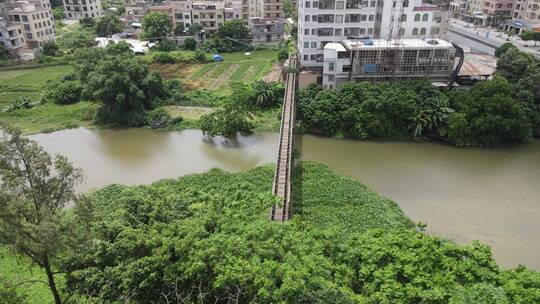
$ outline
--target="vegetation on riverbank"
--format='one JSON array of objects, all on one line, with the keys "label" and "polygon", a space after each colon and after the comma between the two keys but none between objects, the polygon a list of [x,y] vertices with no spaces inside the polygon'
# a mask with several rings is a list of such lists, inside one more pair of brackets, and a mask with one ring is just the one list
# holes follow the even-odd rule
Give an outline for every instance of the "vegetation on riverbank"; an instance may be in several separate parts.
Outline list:
[{"label": "vegetation on riverbank", "polygon": [[335,90],[326,90],[313,86],[298,92],[298,119],[305,130],[332,136],[336,135],[359,139],[381,138],[404,139],[423,137],[443,140],[457,146],[493,146],[507,143],[530,142],[534,136],[540,136],[540,59],[521,52],[514,48],[509,48],[498,60],[497,74],[494,79],[478,83],[467,90],[458,90],[444,91],[434,87],[427,81],[419,81],[384,83],[348,83]]},{"label": "vegetation on riverbank", "polygon": [[[273,166],[266,166],[239,173],[229,173],[215,168],[206,173],[165,180],[145,186],[112,185],[90,193],[77,200],[71,213],[59,212],[52,222],[81,230],[61,241],[61,250],[55,247],[54,270],[65,273],[61,278],[61,297],[64,303],[111,302],[129,298],[130,303],[179,303],[183,302],[226,303],[232,298],[238,303],[450,303],[534,304],[540,300],[540,274],[522,267],[511,270],[501,270],[494,261],[488,247],[475,242],[470,245],[460,246],[451,241],[425,234],[406,217],[395,203],[370,190],[358,181],[334,172],[325,165],[303,161],[293,172],[294,196],[294,218],[288,223],[279,223],[268,221],[268,209],[277,200],[271,193]],[[6,254],[0,259],[0,264],[12,264],[12,257]],[[12,197],[9,188],[2,188],[0,199]],[[6,217],[0,217],[0,230],[7,226]],[[13,288],[0,285],[0,293],[4,292]],[[24,289],[17,285],[15,292],[24,293]],[[15,201],[7,200],[3,206],[10,206]],[[10,277],[18,267],[10,267]],[[24,287],[34,297],[32,287]],[[12,244],[4,239],[0,239],[1,243]],[[68,241],[75,236],[76,243]]]}]

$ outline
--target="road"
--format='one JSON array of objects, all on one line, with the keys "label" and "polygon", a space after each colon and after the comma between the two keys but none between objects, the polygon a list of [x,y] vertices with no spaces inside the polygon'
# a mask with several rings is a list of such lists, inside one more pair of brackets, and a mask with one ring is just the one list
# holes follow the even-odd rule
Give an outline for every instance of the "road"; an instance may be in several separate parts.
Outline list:
[{"label": "road", "polygon": [[[477,51],[494,55],[494,52],[497,47],[507,42],[508,36],[502,32],[493,29],[479,28],[474,28],[471,24],[465,23],[459,20],[454,20],[452,23],[448,33],[448,39],[457,44],[465,49],[469,48],[473,51]],[[540,57],[540,45],[535,48],[533,42],[526,43],[530,46],[526,46],[525,42],[520,40],[517,36],[511,38],[511,42],[515,45],[522,51]]]}]

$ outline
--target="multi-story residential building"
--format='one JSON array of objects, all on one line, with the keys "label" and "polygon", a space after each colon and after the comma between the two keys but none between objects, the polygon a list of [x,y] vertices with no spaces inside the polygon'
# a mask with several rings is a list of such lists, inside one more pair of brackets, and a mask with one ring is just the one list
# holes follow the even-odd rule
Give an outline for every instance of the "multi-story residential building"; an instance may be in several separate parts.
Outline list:
[{"label": "multi-story residential building", "polygon": [[54,32],[54,21],[48,0],[46,1],[22,2],[17,2],[13,3],[13,7],[8,11],[8,25],[18,25],[21,27],[27,47],[33,49],[41,48],[46,41],[54,41],[55,37]]},{"label": "multi-story residential building", "polygon": [[523,20],[523,21],[535,24],[540,24],[540,0],[515,0],[512,10],[512,19],[517,20]]},{"label": "multi-story residential building", "polygon": [[65,14],[66,18],[71,19],[80,19],[84,17],[101,17],[103,14],[101,0],[64,0],[64,4]]},{"label": "multi-story residential building", "polygon": [[21,24],[10,24],[7,20],[0,16],[0,45],[4,47],[9,51],[12,56],[18,55],[20,51],[24,48],[26,43],[25,41],[23,32]]},{"label": "multi-story residential building", "polygon": [[515,0],[470,0],[468,8],[470,14],[479,13],[483,13],[491,17],[499,16],[502,17],[511,17],[512,8]]},{"label": "multi-story residential building", "polygon": [[264,5],[263,4],[263,0],[242,0],[242,19],[247,22],[251,18],[253,18],[263,16]]},{"label": "multi-story residential building", "polygon": [[396,40],[366,39],[364,40],[344,40],[338,43],[327,43],[324,48],[324,59],[322,83],[324,88],[334,88],[347,81],[379,81],[406,80],[422,78],[428,78],[434,81],[447,82],[451,80],[454,64],[455,50],[451,43],[440,39],[402,39]]},{"label": "multi-story residential building", "polygon": [[249,24],[252,32],[253,40],[256,43],[271,42],[277,42],[281,41],[283,35],[284,29],[284,24],[282,21],[270,18],[270,19],[256,17],[249,20]]},{"label": "multi-story residential building", "polygon": [[422,3],[422,0],[333,0],[323,1],[301,0],[299,4],[298,47],[300,51],[300,61],[303,67],[322,68],[324,45],[329,42],[336,42],[351,37],[368,37],[384,39],[445,37],[448,29],[448,12],[436,6]]}]

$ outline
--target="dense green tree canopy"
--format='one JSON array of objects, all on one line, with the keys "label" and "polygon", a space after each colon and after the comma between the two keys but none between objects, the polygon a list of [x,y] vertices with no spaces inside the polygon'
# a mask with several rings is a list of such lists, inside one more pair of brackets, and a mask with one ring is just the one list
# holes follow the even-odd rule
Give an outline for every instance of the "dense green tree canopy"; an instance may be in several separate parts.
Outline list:
[{"label": "dense green tree canopy", "polygon": [[165,87],[159,74],[154,73],[150,73],[147,66],[131,57],[126,57],[119,56],[115,57],[107,57],[98,64],[93,70],[89,72],[86,78],[85,95],[90,96],[102,104],[96,116],[98,122],[116,124],[130,126],[140,126],[145,124],[146,120],[146,111],[152,109],[155,105],[160,104],[167,95]]},{"label": "dense green tree canopy", "polygon": [[119,33],[123,31],[123,24],[118,18],[116,14],[109,13],[102,17],[96,22],[95,27],[96,35],[101,36],[99,37],[111,36],[112,34]]},{"label": "dense green tree canopy", "polygon": [[169,17],[165,14],[161,13],[150,13],[145,16],[142,23],[143,31],[142,36],[144,39],[148,39],[152,41],[162,39],[167,37],[171,34],[172,30],[172,22]]},{"label": "dense green tree canopy", "polygon": [[275,200],[270,192],[273,170],[270,166],[233,174],[217,170],[140,187],[109,186],[86,197],[93,212],[89,233],[94,239],[90,246],[67,257],[67,289],[74,299],[88,296],[98,302],[111,302],[129,297],[131,303],[179,303],[183,302],[220,303],[265,303],[512,303],[532,304],[540,300],[540,274],[523,268],[509,271],[501,271],[493,260],[489,248],[476,242],[465,246],[411,229],[412,225],[395,204],[371,191],[359,182],[335,173],[324,166],[312,163],[303,163],[294,174],[295,215],[290,222],[284,224],[268,221],[268,210]]}]

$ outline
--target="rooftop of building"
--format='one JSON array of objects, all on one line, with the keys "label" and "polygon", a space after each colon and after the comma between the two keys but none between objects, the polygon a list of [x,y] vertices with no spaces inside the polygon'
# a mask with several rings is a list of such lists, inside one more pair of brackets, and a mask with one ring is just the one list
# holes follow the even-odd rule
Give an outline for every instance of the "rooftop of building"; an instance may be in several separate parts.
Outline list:
[{"label": "rooftop of building", "polygon": [[378,39],[368,39],[348,40],[344,40],[338,43],[328,43],[325,45],[325,49],[334,49],[339,52],[340,51],[364,49],[374,49],[403,48],[412,48],[416,49],[421,48],[427,48],[431,49],[436,48],[445,48],[452,47],[451,43],[442,39],[432,38],[428,38],[424,39],[394,39],[390,40]]},{"label": "rooftop of building", "polygon": [[413,11],[433,11],[442,10],[437,5],[427,4],[428,3],[424,3],[420,6],[415,7],[414,6]]}]

